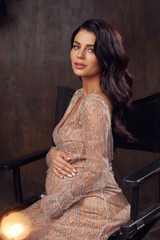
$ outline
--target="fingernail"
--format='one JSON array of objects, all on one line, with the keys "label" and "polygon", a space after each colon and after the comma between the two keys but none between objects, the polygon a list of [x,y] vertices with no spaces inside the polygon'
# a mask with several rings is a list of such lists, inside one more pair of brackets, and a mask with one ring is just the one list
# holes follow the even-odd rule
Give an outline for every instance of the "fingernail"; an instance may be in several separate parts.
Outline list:
[{"label": "fingernail", "polygon": [[67,158],[67,160],[71,160],[71,158]]},{"label": "fingernail", "polygon": [[75,172],[77,172],[77,170],[75,169],[72,170]]},{"label": "fingernail", "polygon": [[72,178],[73,176],[70,174],[68,174],[68,177]]},{"label": "fingernail", "polygon": [[74,176],[76,176],[76,174],[74,173],[71,174]]},{"label": "fingernail", "polygon": [[63,179],[64,178],[61,174],[60,178]]}]

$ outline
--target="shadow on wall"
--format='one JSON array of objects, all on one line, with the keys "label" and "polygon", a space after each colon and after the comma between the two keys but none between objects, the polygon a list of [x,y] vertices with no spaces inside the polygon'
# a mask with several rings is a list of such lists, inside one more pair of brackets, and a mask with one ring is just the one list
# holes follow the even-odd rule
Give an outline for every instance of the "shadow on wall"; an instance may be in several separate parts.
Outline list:
[{"label": "shadow on wall", "polygon": [[146,34],[148,40],[151,40],[157,37],[160,33],[160,2],[159,0],[155,0],[149,1],[151,0],[143,0],[144,18],[144,22],[145,26]]},{"label": "shadow on wall", "polygon": [[0,0],[0,15],[6,15],[7,14],[6,9],[6,1],[4,0]]}]

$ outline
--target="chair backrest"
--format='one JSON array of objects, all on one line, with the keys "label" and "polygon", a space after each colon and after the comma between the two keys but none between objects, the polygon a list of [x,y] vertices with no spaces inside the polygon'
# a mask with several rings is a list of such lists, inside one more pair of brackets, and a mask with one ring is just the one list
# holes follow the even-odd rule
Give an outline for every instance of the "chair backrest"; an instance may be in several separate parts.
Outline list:
[{"label": "chair backrest", "polygon": [[127,123],[127,128],[133,135],[137,140],[136,142],[132,143],[123,140],[118,136],[114,133],[114,139],[116,147],[120,148],[124,148],[154,152],[160,152],[160,93],[157,93],[150,96],[133,102],[133,107],[134,109],[132,114],[131,117]]},{"label": "chair backrest", "polygon": [[59,86],[57,88],[57,95],[56,108],[55,121],[54,126],[56,126],[62,118],[68,106],[73,95],[75,91],[75,90],[72,89],[67,87]]},{"label": "chair backrest", "polygon": [[[125,141],[113,132],[114,140],[115,147],[120,148],[124,148],[154,152],[160,152],[160,93],[157,93],[150,96],[133,102],[133,106],[134,110],[133,111],[130,119],[127,123],[127,128],[133,135],[137,140],[136,142],[132,143]],[[70,100],[76,90],[66,87],[58,86],[57,93],[56,115],[55,122],[55,127],[63,116],[64,113],[69,104]]]}]

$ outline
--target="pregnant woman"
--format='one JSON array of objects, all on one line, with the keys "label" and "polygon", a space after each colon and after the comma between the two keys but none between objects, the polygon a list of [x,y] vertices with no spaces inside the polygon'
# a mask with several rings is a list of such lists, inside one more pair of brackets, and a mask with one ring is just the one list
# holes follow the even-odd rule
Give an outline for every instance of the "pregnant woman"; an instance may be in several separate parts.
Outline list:
[{"label": "pregnant woman", "polygon": [[118,134],[128,139],[132,139],[132,137],[126,129],[122,119],[130,112],[132,93],[131,89],[132,83],[132,78],[127,69],[128,61],[128,56],[123,47],[121,38],[118,32],[103,20],[95,19],[91,19],[86,21],[73,32],[71,42],[72,46],[70,55],[73,71],[82,80],[82,89],[77,90],[73,96],[69,105],[62,119],[54,130],[53,137],[56,147],[52,147],[47,155],[47,159],[48,169],[46,181],[46,194],[43,198],[22,212],[31,218],[32,226],[32,230],[30,234],[26,239],[33,240],[93,240],[106,239],[124,223],[129,219],[130,213],[130,206],[115,180],[112,169],[113,149],[113,145],[112,128]]}]

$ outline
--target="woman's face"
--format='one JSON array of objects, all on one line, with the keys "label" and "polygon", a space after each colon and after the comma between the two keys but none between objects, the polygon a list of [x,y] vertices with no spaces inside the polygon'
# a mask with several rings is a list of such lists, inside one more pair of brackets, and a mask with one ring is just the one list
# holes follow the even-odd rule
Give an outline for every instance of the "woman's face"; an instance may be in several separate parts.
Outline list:
[{"label": "woman's face", "polygon": [[86,78],[91,79],[96,77],[99,81],[100,80],[101,74],[101,68],[99,63],[94,52],[94,46],[96,38],[95,34],[84,29],[83,29],[79,31],[75,37],[73,44],[73,46],[70,54],[72,67],[75,74],[83,79],[84,78]]}]

